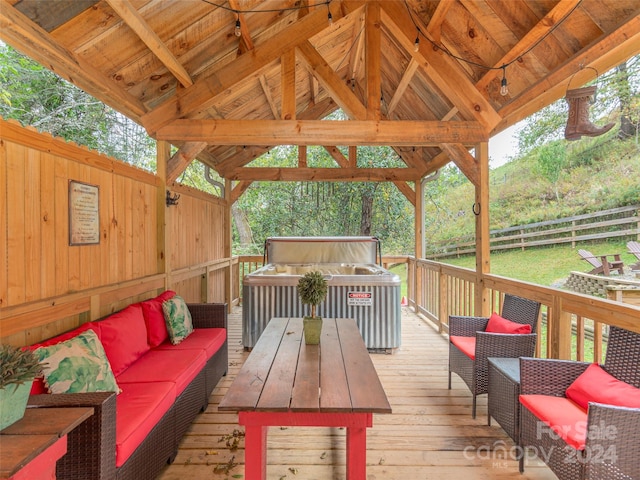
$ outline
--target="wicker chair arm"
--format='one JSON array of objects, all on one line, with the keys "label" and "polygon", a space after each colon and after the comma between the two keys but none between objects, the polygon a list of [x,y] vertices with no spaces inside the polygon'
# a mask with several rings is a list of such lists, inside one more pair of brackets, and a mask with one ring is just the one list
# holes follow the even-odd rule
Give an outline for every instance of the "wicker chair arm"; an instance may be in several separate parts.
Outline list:
[{"label": "wicker chair arm", "polygon": [[484,317],[460,316],[449,316],[449,336],[460,336],[473,337],[479,331],[484,331],[488,322],[488,318]]},{"label": "wicker chair arm", "polygon": [[70,407],[94,407],[94,414],[71,431],[67,437],[67,454],[58,461],[56,471],[56,478],[61,480],[68,479],[89,479],[103,480],[115,478],[116,472],[116,394],[109,392],[97,393],[49,394],[30,395],[27,408]]},{"label": "wicker chair arm", "polygon": [[640,408],[629,408],[593,403],[589,403],[587,440],[585,448],[586,460],[586,472],[585,479],[590,480],[617,480],[626,479],[630,480],[640,478],[640,442],[636,441],[640,429]]},{"label": "wicker chair arm", "polygon": [[487,357],[504,357],[509,358],[530,357],[535,354],[535,347],[537,339],[537,334],[504,334],[498,333],[476,332],[476,362],[480,360],[486,363]]},{"label": "wicker chair arm", "polygon": [[194,328],[227,328],[227,303],[188,303],[187,305],[191,314]]},{"label": "wicker chair arm", "polygon": [[565,391],[578,376],[584,372],[591,363],[565,360],[551,359],[520,358],[521,394],[536,394],[556,396],[565,396]]}]

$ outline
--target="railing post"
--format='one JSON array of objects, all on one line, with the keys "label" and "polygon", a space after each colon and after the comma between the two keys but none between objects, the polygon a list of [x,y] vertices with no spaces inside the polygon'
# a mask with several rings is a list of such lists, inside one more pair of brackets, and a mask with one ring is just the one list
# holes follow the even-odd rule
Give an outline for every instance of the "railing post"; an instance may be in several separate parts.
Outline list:
[{"label": "railing post", "polygon": [[445,273],[443,273],[441,266],[439,269],[438,283],[439,299],[438,326],[438,332],[442,334],[443,328],[443,324],[447,324],[447,331],[448,329],[448,305],[447,278]]},{"label": "railing post", "polygon": [[571,323],[572,315],[568,312],[563,311],[562,300],[560,297],[554,297],[553,305],[548,309],[547,324],[547,358],[553,358],[571,360],[571,353],[572,330]]}]

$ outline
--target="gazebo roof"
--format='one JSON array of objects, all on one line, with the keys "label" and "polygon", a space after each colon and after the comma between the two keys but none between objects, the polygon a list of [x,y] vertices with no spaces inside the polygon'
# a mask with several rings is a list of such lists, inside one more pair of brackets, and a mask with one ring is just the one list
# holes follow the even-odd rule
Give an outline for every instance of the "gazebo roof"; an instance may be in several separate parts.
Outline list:
[{"label": "gazebo roof", "polygon": [[[579,86],[640,52],[640,2],[636,0],[401,0],[370,1],[270,0],[3,0],[0,9],[0,38],[144,126],[151,136],[181,146],[167,167],[167,182],[173,181],[192,159],[197,158],[225,178],[248,182],[259,179],[304,180],[369,180],[416,181],[452,160],[474,182],[474,159],[466,150],[565,95],[567,88]],[[322,169],[308,167],[302,153],[297,169],[251,168],[246,165],[277,144],[325,145],[340,168]],[[393,145],[407,166],[375,173],[374,169],[356,168],[355,156],[345,156],[335,145]],[[350,120],[321,120],[340,107]],[[507,80],[508,94],[500,95],[503,77]]]}]

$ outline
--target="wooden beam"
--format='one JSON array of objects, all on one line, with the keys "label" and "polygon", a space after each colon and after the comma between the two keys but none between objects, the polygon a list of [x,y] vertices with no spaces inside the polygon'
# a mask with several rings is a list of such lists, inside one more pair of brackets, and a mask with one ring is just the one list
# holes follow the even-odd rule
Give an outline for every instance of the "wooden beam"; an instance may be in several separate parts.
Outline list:
[{"label": "wooden beam", "polygon": [[354,182],[377,182],[400,181],[415,181],[419,174],[415,169],[405,168],[298,168],[292,167],[288,168],[268,167],[242,167],[228,173],[226,178],[233,180],[252,181],[331,181]]},{"label": "wooden beam", "polygon": [[[218,67],[214,67],[202,73],[191,87],[185,89],[181,94],[172,97],[153,110],[142,117],[142,123],[150,135],[154,136],[158,129],[176,119],[186,117],[197,112],[205,110],[215,104],[221,96],[226,94],[227,90],[247,77],[253,75],[265,66],[279,58],[285,52],[315,35],[327,27],[327,9],[318,9],[305,16],[257,46],[250,52],[242,54],[234,61]],[[340,1],[333,0],[328,6],[335,21],[343,17]]]},{"label": "wooden beam", "polygon": [[196,158],[199,153],[207,147],[207,142],[185,142],[179,149],[167,162],[166,173],[166,184],[172,184],[190,163]]},{"label": "wooden beam", "polygon": [[[415,207],[416,205],[416,194],[414,190],[407,182],[403,181],[394,181],[394,183],[399,190],[411,204]],[[414,184],[418,183],[416,181]]]},{"label": "wooden beam", "polygon": [[483,125],[487,132],[491,131],[502,119],[489,102],[478,90],[461,67],[450,57],[439,49],[435,49],[427,42],[420,42],[419,52],[414,52],[415,37],[411,38],[407,35],[415,34],[414,20],[425,36],[429,35],[426,27],[418,18],[409,16],[406,7],[401,2],[381,2],[382,11],[381,16],[383,23],[400,44],[416,59],[427,76],[440,88],[442,92],[466,118],[474,118]]},{"label": "wooden beam", "polygon": [[357,159],[358,157],[357,146],[353,145],[350,145],[348,151],[348,165],[353,168],[357,167]]},{"label": "wooden beam", "polygon": [[391,119],[392,114],[405,92],[409,85],[415,73],[419,67],[419,63],[412,57],[409,63],[406,68],[393,96],[388,105],[387,112],[387,117]]},{"label": "wooden beam", "polygon": [[489,167],[488,142],[483,142],[475,146],[476,159],[474,158],[477,174],[475,185],[475,202],[474,206],[476,242],[476,278],[475,311],[480,316],[489,316],[491,305],[489,299],[489,291],[483,281],[485,275],[490,273],[490,238],[489,193]]},{"label": "wooden beam", "polygon": [[367,97],[366,101],[367,109],[367,120],[379,120],[381,116],[380,108],[381,104],[381,57],[380,6],[378,2],[371,2],[366,5],[365,12],[365,42],[366,48],[365,52],[366,56],[365,66],[366,70],[366,87]]},{"label": "wooden beam", "polygon": [[281,87],[282,109],[281,119],[285,120],[292,120],[296,119],[296,86],[295,69],[296,63],[295,50],[291,49],[283,54],[281,58]]},{"label": "wooden beam", "polygon": [[481,141],[487,141],[488,137],[483,127],[476,122],[402,121],[360,121],[356,120],[342,121],[315,120],[177,120],[157,131],[157,138],[163,140],[205,142],[221,145],[313,145],[403,146],[437,146],[442,143],[451,143],[474,144]]},{"label": "wooden beam", "polygon": [[351,90],[333,70],[324,59],[317,51],[310,42],[306,41],[297,46],[300,56],[311,73],[317,78],[319,82],[334,100],[345,112],[350,118],[362,120],[367,118],[367,109]]},{"label": "wooden beam", "polygon": [[134,32],[151,51],[166,67],[185,88],[193,85],[193,81],[188,73],[165,44],[139,13],[137,9],[127,0],[105,0],[118,15],[124,23],[128,25]]},{"label": "wooden beam", "polygon": [[235,203],[240,197],[249,187],[252,183],[252,181],[240,181],[232,188],[230,196],[230,204]]},{"label": "wooden beam", "polygon": [[307,146],[298,146],[298,167],[302,168],[306,168],[307,166]]},{"label": "wooden beam", "polygon": [[270,107],[274,119],[280,118],[280,114],[279,114],[277,106],[274,100],[264,74],[260,74],[259,77],[260,84],[266,99]]},{"label": "wooden beam", "polygon": [[361,14],[354,22],[354,34],[350,43],[350,44],[355,46],[351,49],[349,61],[350,73],[349,82],[355,82],[355,80],[361,67],[361,61],[365,43],[364,26],[364,14]]},{"label": "wooden beam", "polygon": [[146,106],[136,98],[123,90],[114,88],[114,84],[99,71],[61,46],[51,35],[5,1],[2,1],[0,11],[0,39],[80,88],[94,95],[116,110],[136,121],[146,113]]},{"label": "wooden beam", "polygon": [[325,149],[329,154],[336,162],[339,166],[345,168],[350,166],[349,161],[336,146],[324,146]]},{"label": "wooden beam", "polygon": [[427,32],[432,36],[434,41],[439,44],[441,43],[441,31],[442,25],[450,8],[454,3],[455,0],[440,0],[433,15],[431,17],[427,26]]},{"label": "wooden beam", "polygon": [[455,144],[441,144],[440,147],[458,167],[470,181],[473,185],[478,186],[480,180],[479,173],[479,166],[477,161],[462,144],[457,143]]}]

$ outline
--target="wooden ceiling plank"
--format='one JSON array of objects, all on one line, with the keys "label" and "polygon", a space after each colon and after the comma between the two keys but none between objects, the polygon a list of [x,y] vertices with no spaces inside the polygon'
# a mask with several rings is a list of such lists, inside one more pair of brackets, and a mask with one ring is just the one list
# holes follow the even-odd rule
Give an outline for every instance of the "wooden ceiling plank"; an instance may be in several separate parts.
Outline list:
[{"label": "wooden ceiling plank", "polygon": [[[494,64],[494,68],[498,68],[511,62],[518,58],[538,42],[554,28],[563,20],[565,16],[571,12],[582,0],[560,0],[543,18],[502,57],[499,61]],[[486,90],[489,84],[494,80],[502,77],[502,70],[488,70],[476,84],[477,89],[482,91]]]},{"label": "wooden ceiling plank", "polygon": [[145,114],[146,109],[143,103],[126,92],[119,90],[97,70],[83,60],[77,57],[60,45],[50,34],[30,20],[23,14],[3,1],[3,6],[0,10],[0,39],[22,52],[29,55],[33,59],[85,91],[91,92],[105,103],[137,122]]},{"label": "wooden ceiling plank", "polygon": [[50,1],[46,2],[39,0],[34,0],[28,1],[22,0],[15,3],[15,8],[20,11],[48,32],[51,32],[68,21],[99,2],[99,0],[58,0],[54,2]]},{"label": "wooden ceiling plank", "polygon": [[[428,42],[420,42],[418,53],[414,51],[415,38],[408,38],[407,33],[415,31],[415,26],[404,5],[398,2],[385,2],[381,3],[382,11],[382,21],[396,39],[419,63],[424,71],[441,90],[444,95],[467,117],[476,119],[490,132],[502,119],[489,102],[478,90],[465,73],[455,61],[439,49],[434,50],[430,45],[423,45]],[[427,36],[426,27],[420,23],[418,18],[413,17],[420,29]]]},{"label": "wooden ceiling plank", "polygon": [[[262,68],[280,57],[286,51],[307,40],[327,27],[327,12],[320,9],[307,15],[263,42],[252,50],[239,56],[235,61],[202,73],[193,85],[179,94],[174,96],[147,114],[142,117],[142,123],[152,137],[160,127],[176,119],[204,110],[215,104],[220,95],[224,95],[226,91],[245,78],[254,74]],[[328,6],[335,22],[343,16],[340,6],[341,2],[333,0]]]},{"label": "wooden ceiling plank", "polygon": [[254,167],[242,167],[229,172],[226,178],[231,180],[252,181],[326,181],[359,182],[414,181],[419,178],[420,172],[409,168],[302,168]]},{"label": "wooden ceiling plank", "polygon": [[393,112],[400,101],[404,93],[408,87],[415,73],[419,67],[418,62],[412,57],[404,72],[402,77],[397,87],[391,100],[388,105],[387,112],[387,117],[391,118]]},{"label": "wooden ceiling plank", "polygon": [[[626,22],[621,22],[622,26],[583,50],[568,62],[531,87],[519,97],[506,105],[500,110],[503,120],[495,129],[493,133],[498,132],[518,122],[557,100],[564,97],[568,83],[573,75],[579,70],[579,66],[584,66],[585,75],[582,79],[583,83],[594,78],[595,74],[589,67],[593,67],[599,72],[605,72],[634,56],[640,54],[640,16],[634,16]],[[573,87],[582,84],[576,78]]]},{"label": "wooden ceiling plank", "polygon": [[281,58],[281,85],[282,111],[281,118],[284,120],[294,120],[296,117],[296,78],[295,74],[296,64],[295,50],[291,49],[283,54]]},{"label": "wooden ceiling plank", "polygon": [[283,120],[205,120],[177,120],[159,130],[157,134],[157,140],[182,141],[204,141],[218,145],[346,145],[431,146],[447,143],[475,144],[482,141],[488,141],[488,137],[483,126],[476,122],[404,121],[377,121]]},{"label": "wooden ceiling plank", "polygon": [[355,82],[361,67],[361,61],[364,49],[365,42],[364,27],[364,20],[361,15],[358,21],[354,21],[354,32],[351,44],[356,46],[351,49],[349,62],[350,68],[350,77],[349,79],[352,84],[352,87],[355,86]]},{"label": "wooden ceiling plank", "polygon": [[317,51],[310,42],[306,41],[301,43],[297,48],[301,58],[318,81],[334,100],[345,112],[350,118],[361,120],[366,119],[367,115],[367,109],[324,59]]},{"label": "wooden ceiling plank", "polygon": [[474,185],[478,186],[479,182],[479,166],[477,161],[462,144],[446,144],[441,144],[440,147],[449,157],[470,181]]},{"label": "wooden ceiling plank", "polygon": [[167,162],[166,173],[166,184],[172,184],[192,161],[207,147],[207,142],[185,142],[178,150]]},{"label": "wooden ceiling plank", "polygon": [[366,48],[365,52],[366,58],[365,64],[366,74],[366,87],[367,97],[366,101],[367,109],[367,119],[372,120],[379,120],[381,116],[381,54],[380,50],[381,46],[380,4],[376,2],[367,3],[365,10],[365,42]]},{"label": "wooden ceiling plank", "polygon": [[105,0],[118,15],[134,32],[140,39],[156,56],[185,88],[194,84],[189,74],[165,44],[139,13],[137,9],[127,0]]},{"label": "wooden ceiling plank", "polygon": [[269,105],[274,119],[280,118],[280,114],[274,100],[267,82],[265,75],[261,74],[259,77],[260,84],[266,99]]}]

